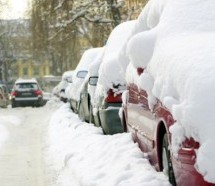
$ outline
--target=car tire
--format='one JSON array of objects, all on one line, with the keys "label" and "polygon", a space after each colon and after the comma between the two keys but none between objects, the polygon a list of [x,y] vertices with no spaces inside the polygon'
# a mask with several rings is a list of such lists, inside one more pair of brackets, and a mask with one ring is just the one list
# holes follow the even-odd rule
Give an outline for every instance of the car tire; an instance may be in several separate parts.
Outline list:
[{"label": "car tire", "polygon": [[124,110],[123,112],[122,110],[122,116],[121,123],[123,128],[123,132],[128,132],[127,127],[125,116]]},{"label": "car tire", "polygon": [[170,183],[174,186],[176,185],[174,173],[171,159],[169,147],[169,143],[168,141],[167,134],[164,134],[163,140],[162,143],[162,165],[163,171],[166,176],[168,176]]},{"label": "car tire", "polygon": [[15,103],[12,103],[11,106],[13,108],[17,107]]},{"label": "car tire", "polygon": [[79,103],[78,114],[79,117],[81,121],[85,121],[85,118],[83,108],[81,100]]},{"label": "car tire", "polygon": [[94,125],[94,118],[93,111],[93,107],[90,103],[90,110],[89,108],[90,113],[89,118],[89,123],[93,123]]}]

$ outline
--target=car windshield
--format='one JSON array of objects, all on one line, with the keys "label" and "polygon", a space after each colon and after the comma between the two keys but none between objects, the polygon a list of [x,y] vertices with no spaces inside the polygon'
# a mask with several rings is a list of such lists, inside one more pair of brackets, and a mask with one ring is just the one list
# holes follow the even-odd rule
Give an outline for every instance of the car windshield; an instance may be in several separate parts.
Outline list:
[{"label": "car windshield", "polygon": [[38,89],[38,87],[36,83],[18,83],[20,84],[16,84],[15,87],[16,91],[18,88],[18,90],[27,89],[34,89],[34,90]]}]

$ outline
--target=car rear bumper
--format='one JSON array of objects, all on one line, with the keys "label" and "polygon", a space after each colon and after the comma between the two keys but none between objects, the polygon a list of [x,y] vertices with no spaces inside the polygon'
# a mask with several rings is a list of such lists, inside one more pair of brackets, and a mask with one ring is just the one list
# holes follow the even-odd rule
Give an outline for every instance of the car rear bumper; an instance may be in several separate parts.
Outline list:
[{"label": "car rear bumper", "polygon": [[14,101],[20,102],[24,101],[22,102],[29,101],[37,101],[42,99],[37,97],[33,97],[31,98],[14,98]]},{"label": "car rear bumper", "polygon": [[12,104],[19,105],[32,105],[32,106],[36,105],[41,106],[43,102],[43,101],[42,97],[34,97],[30,98],[31,97],[27,98],[12,98],[11,100]]},{"label": "car rear bumper", "polygon": [[109,108],[99,110],[99,115],[101,123],[101,125],[103,129],[106,134],[114,134],[123,132],[122,126],[121,123],[119,116],[119,107],[107,107]]}]

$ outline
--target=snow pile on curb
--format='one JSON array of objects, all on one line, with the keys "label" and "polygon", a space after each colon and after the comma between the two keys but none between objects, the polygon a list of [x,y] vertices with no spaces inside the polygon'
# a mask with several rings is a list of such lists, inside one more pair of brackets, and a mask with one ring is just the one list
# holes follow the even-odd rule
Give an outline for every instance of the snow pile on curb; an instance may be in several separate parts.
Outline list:
[{"label": "snow pile on curb", "polygon": [[69,104],[63,104],[53,115],[50,121],[48,133],[47,146],[48,144],[48,152],[47,161],[54,164],[53,168],[58,171],[57,183],[59,186],[82,185],[104,186],[117,185],[129,186],[148,185],[160,185],[158,186],[166,185],[170,185],[166,176],[161,173],[156,172],[151,166],[138,147],[132,140],[131,135],[128,133],[119,134],[110,136],[111,135],[103,135],[101,128],[94,127],[92,124],[85,123],[80,121],[77,115],[72,112],[69,107]]}]

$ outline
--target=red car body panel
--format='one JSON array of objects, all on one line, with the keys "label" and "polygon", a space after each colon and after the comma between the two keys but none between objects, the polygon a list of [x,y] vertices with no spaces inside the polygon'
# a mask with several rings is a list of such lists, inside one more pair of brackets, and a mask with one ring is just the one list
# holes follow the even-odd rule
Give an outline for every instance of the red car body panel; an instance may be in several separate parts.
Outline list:
[{"label": "red car body panel", "polygon": [[[137,85],[133,84],[129,84],[127,87],[128,93],[126,103],[123,104],[123,112],[124,116],[122,122],[123,126],[125,130],[131,132],[133,137],[134,141],[138,142],[139,146],[142,151],[147,153],[149,158],[150,163],[154,166],[157,171],[162,171],[161,152],[162,145],[161,143],[162,139],[161,138],[163,133],[167,133],[168,139],[171,145],[171,135],[169,131],[169,127],[175,123],[175,122],[170,111],[162,105],[162,103],[158,100],[152,111],[150,109],[148,105],[147,95],[146,91],[138,89]],[[198,173],[194,166],[196,158],[195,150],[199,149],[199,143],[194,141],[193,139],[188,139],[182,144],[182,148],[178,151],[178,156],[171,154],[171,156],[174,172],[177,185],[182,186],[211,186],[215,184],[209,183],[204,180],[202,175]]]}]

